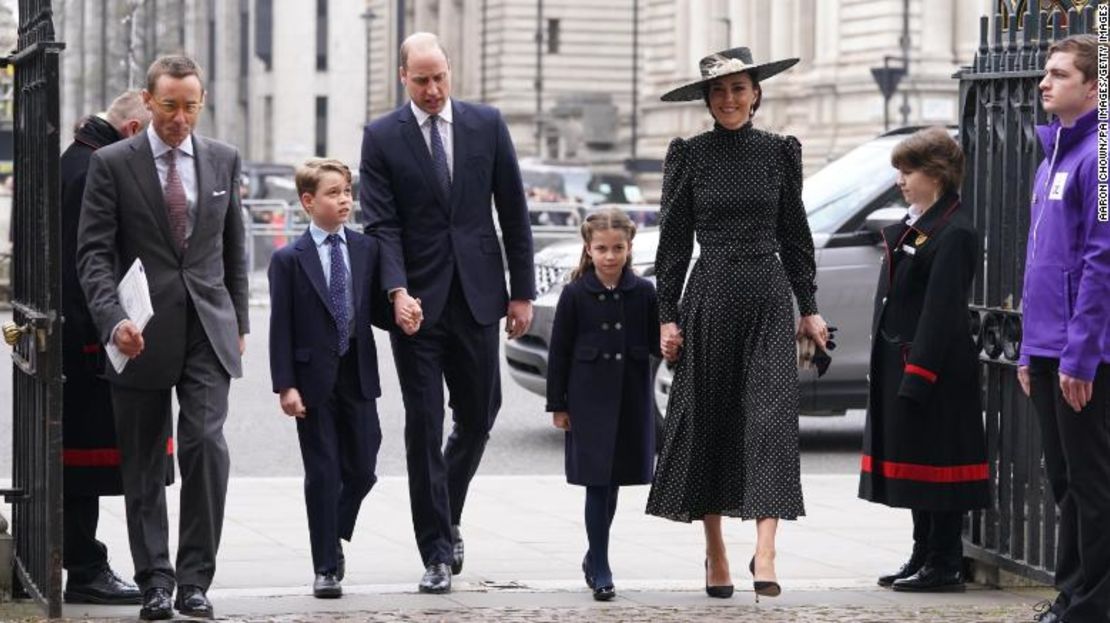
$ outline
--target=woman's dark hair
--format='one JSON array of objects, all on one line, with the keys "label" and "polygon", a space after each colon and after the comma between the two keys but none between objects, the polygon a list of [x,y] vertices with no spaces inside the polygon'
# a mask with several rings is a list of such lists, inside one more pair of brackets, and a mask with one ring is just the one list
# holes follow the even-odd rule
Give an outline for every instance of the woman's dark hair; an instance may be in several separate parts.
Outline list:
[{"label": "woman's dark hair", "polygon": [[894,147],[891,156],[891,166],[903,171],[919,171],[939,181],[943,192],[958,192],[964,176],[964,154],[960,146],[950,135],[948,130],[940,126],[933,126],[915,132]]},{"label": "woman's dark hair", "polygon": [[[753,103],[749,113],[749,119],[754,118],[755,114],[761,103],[762,99],[762,92],[759,80],[755,75],[748,72],[740,72],[748,75],[751,80],[753,91],[757,94],[757,98]],[[708,109],[710,106],[710,88],[713,81],[709,81],[702,86],[703,101]],[[720,78],[726,78],[730,76],[723,76]]]},{"label": "woman's dark hair", "polygon": [[[572,271],[570,278],[573,282],[586,274],[592,266],[592,260],[587,251],[594,234],[599,231],[610,230],[619,230],[625,232],[627,241],[631,242],[636,232],[636,225],[625,212],[617,208],[602,208],[588,215],[580,227],[581,236],[584,243],[578,266]],[[626,263],[626,268],[632,265],[632,257],[629,253]]]}]

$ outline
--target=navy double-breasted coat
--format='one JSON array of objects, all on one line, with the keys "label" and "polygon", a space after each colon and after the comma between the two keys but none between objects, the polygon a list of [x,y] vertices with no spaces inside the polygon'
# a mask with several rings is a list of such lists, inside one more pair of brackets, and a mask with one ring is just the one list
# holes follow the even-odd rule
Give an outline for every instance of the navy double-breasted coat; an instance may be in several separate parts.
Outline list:
[{"label": "navy double-breasted coat", "polygon": [[571,429],[566,435],[565,462],[567,482],[580,485],[614,485],[647,484],[652,479],[655,442],[654,412],[652,404],[651,355],[659,356],[659,325],[656,295],[653,285],[626,268],[617,286],[611,291],[601,283],[593,270],[567,285],[560,296],[553,325],[548,363],[547,411],[565,411],[569,413]]}]

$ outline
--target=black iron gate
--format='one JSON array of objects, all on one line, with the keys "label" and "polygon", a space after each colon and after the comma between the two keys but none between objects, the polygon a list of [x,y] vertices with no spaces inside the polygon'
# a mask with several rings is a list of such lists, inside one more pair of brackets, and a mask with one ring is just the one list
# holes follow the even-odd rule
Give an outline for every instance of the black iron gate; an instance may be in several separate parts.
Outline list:
[{"label": "black iron gate", "polygon": [[1021,297],[1032,179],[1043,155],[1034,128],[1048,121],[1036,88],[1042,77],[1047,49],[1054,40],[1095,30],[1093,0],[1000,0],[993,19],[981,18],[979,47],[973,66],[960,72],[961,142],[969,162],[962,199],[972,207],[976,226],[986,235],[986,261],[973,289],[972,313],[982,350],[988,453],[995,508],[971,514],[964,533],[967,555],[992,567],[1051,585],[1056,553],[1056,508],[1044,473],[1040,433],[1031,403],[1020,390],[1015,374],[1021,339]]},{"label": "black iron gate", "polygon": [[12,504],[12,531],[15,543],[15,577],[18,588],[43,605],[49,617],[61,617],[62,526],[61,403],[62,398],[60,238],[59,125],[59,58],[63,45],[54,41],[53,15],[50,0],[20,0],[18,49],[2,62],[15,67],[14,100],[15,147],[13,209],[12,301],[14,322],[4,327],[4,337],[13,346],[13,458],[12,489],[2,492]]}]

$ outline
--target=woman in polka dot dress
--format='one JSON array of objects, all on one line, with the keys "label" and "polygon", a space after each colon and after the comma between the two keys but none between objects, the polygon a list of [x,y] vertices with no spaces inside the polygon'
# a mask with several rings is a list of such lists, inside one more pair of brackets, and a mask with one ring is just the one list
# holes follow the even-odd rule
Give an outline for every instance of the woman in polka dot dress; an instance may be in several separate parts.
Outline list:
[{"label": "woman in polka dot dress", "polygon": [[[754,65],[748,48],[735,48],[701,59],[701,79],[663,95],[663,101],[704,100],[716,122],[712,131],[670,143],[664,166],[660,243],[656,263],[662,352],[671,357],[681,348],[668,403],[664,439],[646,512],[677,521],[703,520],[706,543],[706,590],[712,597],[730,597],[732,584],[721,528],[721,516],[757,519],[757,548],[749,566],[757,595],[776,596],[780,591],[774,570],[775,536],[779,519],[794,519],[803,514],[798,443],[798,384],[791,290],[797,301],[801,318],[796,334],[808,336],[823,350],[828,327],[816,311],[814,247],[801,198],[801,157],[799,141],[752,128],[751,118],[761,102],[761,81],[792,66],[797,58]],[[702,250],[683,292],[695,237]]]}]

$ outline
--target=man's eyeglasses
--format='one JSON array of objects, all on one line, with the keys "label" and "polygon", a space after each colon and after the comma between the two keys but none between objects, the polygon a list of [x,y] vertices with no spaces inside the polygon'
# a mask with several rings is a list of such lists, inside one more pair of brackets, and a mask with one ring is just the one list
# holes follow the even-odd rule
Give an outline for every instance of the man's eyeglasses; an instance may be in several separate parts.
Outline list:
[{"label": "man's eyeglasses", "polygon": [[183,110],[187,115],[194,115],[198,113],[203,106],[203,102],[188,102],[181,104],[177,102],[164,100],[160,101],[155,101],[158,108],[165,113],[171,115]]}]

